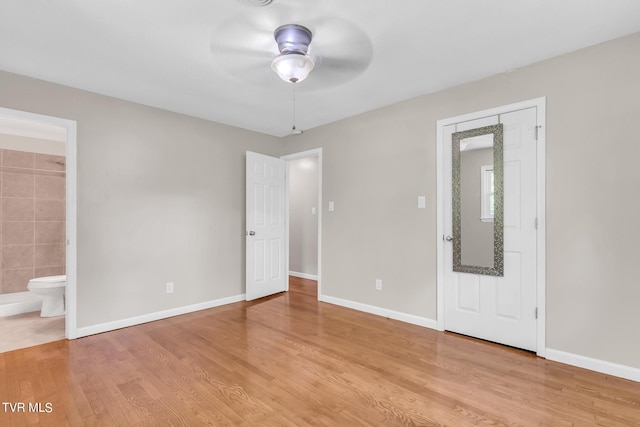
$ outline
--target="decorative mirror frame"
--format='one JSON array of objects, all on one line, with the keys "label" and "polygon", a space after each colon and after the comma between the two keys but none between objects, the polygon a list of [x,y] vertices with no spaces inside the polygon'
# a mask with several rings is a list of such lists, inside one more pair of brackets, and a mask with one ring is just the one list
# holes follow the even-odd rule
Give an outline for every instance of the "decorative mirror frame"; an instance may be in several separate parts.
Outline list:
[{"label": "decorative mirror frame", "polygon": [[[503,163],[503,124],[498,124],[480,128],[457,132],[452,134],[452,197],[453,271],[459,272],[495,276],[504,276],[504,271],[503,230],[504,218],[503,204],[504,190]],[[493,133],[494,200],[494,267],[463,265],[461,261],[462,249],[461,211],[460,162],[460,141],[464,139]]]}]

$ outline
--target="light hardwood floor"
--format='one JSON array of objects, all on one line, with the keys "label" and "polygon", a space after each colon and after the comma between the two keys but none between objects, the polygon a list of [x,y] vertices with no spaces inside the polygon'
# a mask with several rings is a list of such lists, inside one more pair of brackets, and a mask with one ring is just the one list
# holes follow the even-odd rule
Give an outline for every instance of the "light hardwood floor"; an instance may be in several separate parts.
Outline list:
[{"label": "light hardwood floor", "polygon": [[248,303],[243,302],[72,341],[61,341],[0,354],[0,402],[41,403],[41,413],[12,413],[0,407],[0,426],[46,425],[51,426],[128,426],[281,425],[296,426],[469,425],[640,426],[640,384],[540,359],[530,353],[366,314],[316,301],[314,282],[294,279],[289,292]]}]

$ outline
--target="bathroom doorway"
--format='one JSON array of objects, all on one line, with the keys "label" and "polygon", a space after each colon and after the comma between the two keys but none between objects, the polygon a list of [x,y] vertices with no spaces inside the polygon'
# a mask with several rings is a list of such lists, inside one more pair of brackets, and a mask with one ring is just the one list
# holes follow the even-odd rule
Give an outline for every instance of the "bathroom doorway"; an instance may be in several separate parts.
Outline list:
[{"label": "bathroom doorway", "polygon": [[[0,326],[2,337],[0,341],[0,352],[8,351],[67,338],[73,338],[75,333],[76,209],[76,125],[74,121],[20,111],[0,108],[0,232],[2,236],[0,243]],[[66,315],[39,316],[43,298],[35,295],[26,286],[34,278],[67,275],[65,297]]]},{"label": "bathroom doorway", "polygon": [[287,181],[288,247],[287,251],[288,257],[287,269],[289,277],[289,284],[293,283],[299,287],[305,288],[305,292],[311,292],[311,288],[315,287],[314,293],[318,298],[321,294],[321,231],[322,203],[321,199],[322,177],[322,149],[316,149],[282,157],[287,163]]}]

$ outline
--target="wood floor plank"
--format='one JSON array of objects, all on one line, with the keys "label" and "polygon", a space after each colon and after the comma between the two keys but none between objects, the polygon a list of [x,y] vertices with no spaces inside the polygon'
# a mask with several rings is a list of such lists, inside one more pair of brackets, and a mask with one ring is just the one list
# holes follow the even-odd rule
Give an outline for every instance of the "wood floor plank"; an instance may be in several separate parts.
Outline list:
[{"label": "wood floor plank", "polygon": [[319,302],[315,282],[292,277],[289,292],[254,301],[237,303],[72,341],[62,341],[0,354],[0,402],[51,403],[53,412],[8,412],[0,408],[0,426],[159,426],[366,426],[379,425],[418,426],[511,425],[532,426],[640,426],[640,384],[541,359],[530,353],[449,333],[444,333]]}]

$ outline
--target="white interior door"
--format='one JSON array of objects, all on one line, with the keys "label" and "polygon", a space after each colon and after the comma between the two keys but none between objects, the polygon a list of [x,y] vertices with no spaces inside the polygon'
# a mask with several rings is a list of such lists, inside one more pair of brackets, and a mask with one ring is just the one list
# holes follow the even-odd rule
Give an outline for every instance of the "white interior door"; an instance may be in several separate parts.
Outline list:
[{"label": "white interior door", "polygon": [[285,160],[247,151],[246,156],[246,301],[252,300],[287,290],[287,276],[285,272],[285,236],[286,230],[285,217]]},{"label": "white interior door", "polygon": [[535,351],[537,339],[536,303],[537,299],[536,205],[537,195],[536,158],[537,110],[533,107],[485,118],[449,125],[444,128],[443,162],[444,208],[444,231],[446,235],[452,235],[451,137],[454,132],[462,131],[500,123],[504,126],[503,152],[504,160],[504,277],[499,277],[453,272],[452,242],[445,242],[444,274],[444,326],[447,330],[520,348]]}]

